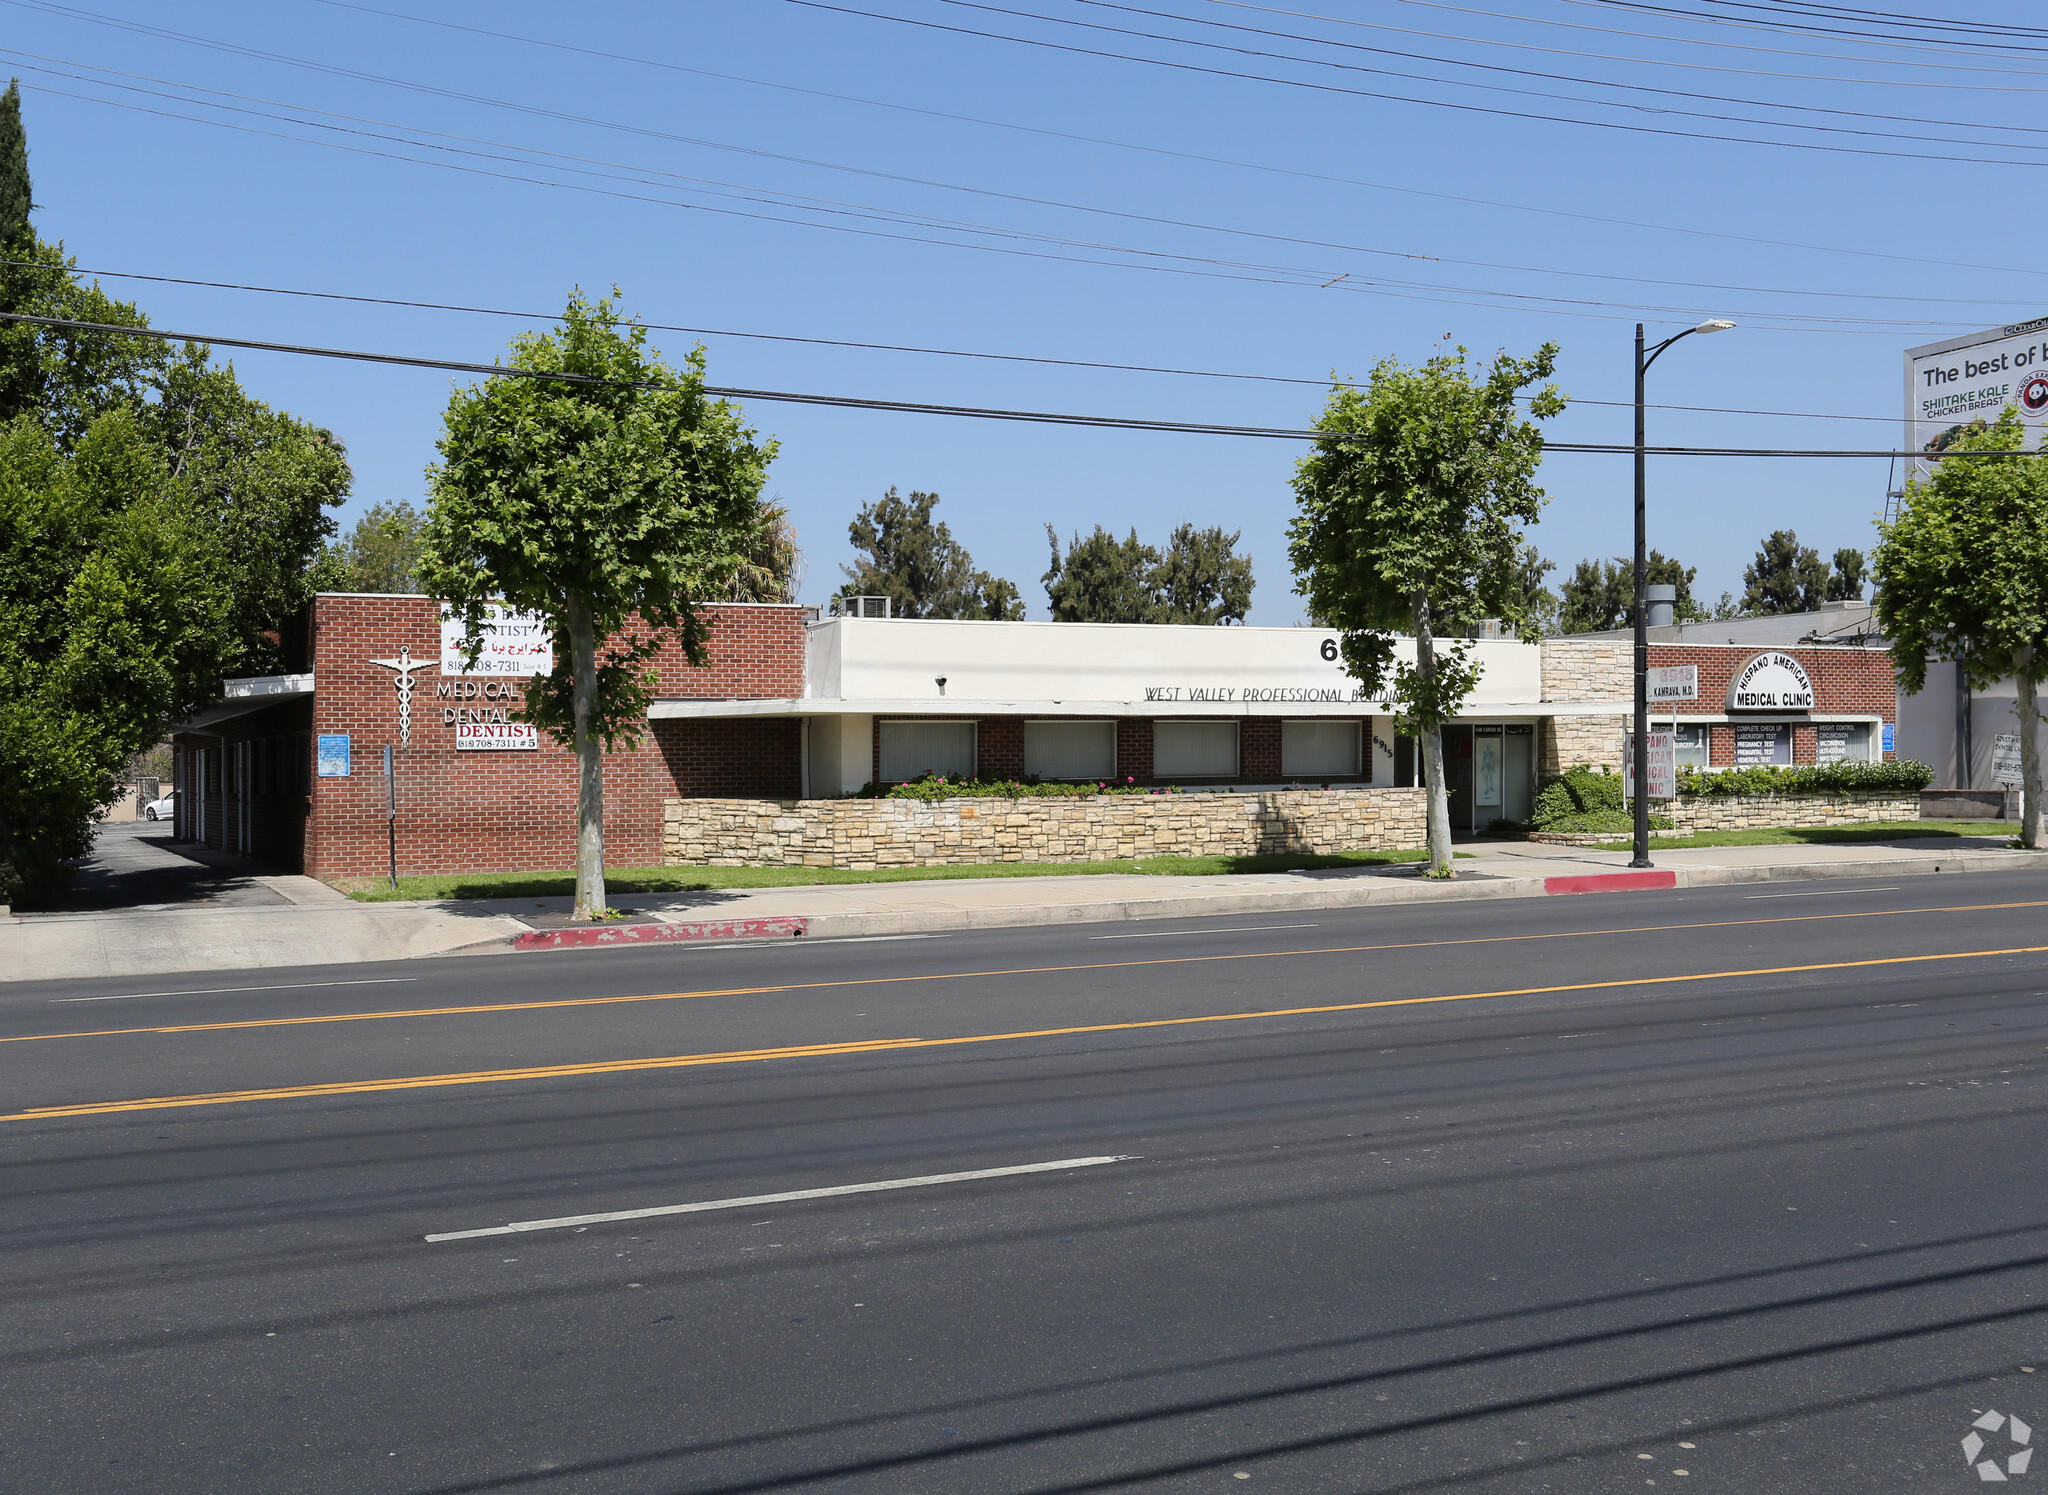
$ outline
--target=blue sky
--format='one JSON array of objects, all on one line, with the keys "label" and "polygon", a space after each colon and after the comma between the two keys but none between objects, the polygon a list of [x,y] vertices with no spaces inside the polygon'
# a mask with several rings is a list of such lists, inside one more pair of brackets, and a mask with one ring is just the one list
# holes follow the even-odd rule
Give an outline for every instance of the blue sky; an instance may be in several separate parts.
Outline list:
[{"label": "blue sky", "polygon": [[[1561,343],[1559,384],[1580,403],[1548,427],[1556,440],[1627,440],[1629,381],[1634,321],[1662,336],[1711,314],[1743,326],[1677,346],[1651,373],[1653,402],[1870,420],[1653,410],[1651,440],[1696,446],[1893,447],[1906,346],[2048,312],[2048,285],[2032,261],[2048,231],[2037,183],[2048,137],[2026,105],[2048,57],[1949,32],[1874,44],[1858,19],[1762,28],[1757,6],[1534,0],[1513,13],[1411,0],[1299,0],[1284,8],[1190,0],[848,1],[841,9],[776,0],[669,5],[195,0],[181,6],[0,0],[0,74],[21,76],[41,229],[90,268],[535,312],[557,311],[570,287],[620,287],[636,315],[681,326],[1319,380],[1428,357],[1446,337],[1480,355]],[[1241,528],[1258,575],[1252,623],[1298,620],[1284,548],[1295,447],[1279,442],[1019,425],[754,402],[749,418],[782,443],[769,488],[789,503],[809,557],[808,601],[836,587],[853,512],[891,485],[938,491],[954,534],[1044,616],[1045,525],[1165,534],[1181,520]],[[704,337],[716,385],[1171,419],[1300,427],[1321,408],[1321,387],[845,349],[717,335]],[[1869,547],[1889,476],[1885,461],[1658,458],[1651,462],[1652,543],[1696,566],[1707,598],[1732,588],[1764,532],[1790,526],[1817,548]],[[242,352],[233,359],[253,393],[343,435],[362,503],[420,497],[451,380],[444,374]],[[525,320],[107,279],[165,328],[488,362]],[[1551,502],[1532,537],[1561,567],[1629,545],[1628,458],[1556,453],[1542,468]],[[661,331],[656,344],[679,356],[696,338]]]}]

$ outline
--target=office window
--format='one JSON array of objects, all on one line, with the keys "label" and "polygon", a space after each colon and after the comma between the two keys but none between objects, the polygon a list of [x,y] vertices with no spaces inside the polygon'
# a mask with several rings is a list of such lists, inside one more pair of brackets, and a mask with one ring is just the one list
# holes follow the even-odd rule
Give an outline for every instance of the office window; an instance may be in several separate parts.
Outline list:
[{"label": "office window", "polygon": [[1114,721],[1026,721],[1024,731],[1024,760],[1026,775],[1048,780],[1108,780],[1116,772],[1116,738]]},{"label": "office window", "polygon": [[1357,776],[1361,771],[1361,724],[1355,721],[1304,720],[1282,722],[1282,774],[1290,778],[1328,778]]},{"label": "office window", "polygon": [[1194,777],[1235,777],[1239,775],[1238,724],[1234,721],[1161,721],[1155,722],[1153,774],[1157,778]]},{"label": "office window", "polygon": [[1707,725],[1681,725],[1675,727],[1675,763],[1681,767],[1688,765],[1703,769],[1710,766],[1710,748],[1711,728]]},{"label": "office window", "polygon": [[1846,761],[1869,761],[1873,756],[1871,749],[1871,726],[1866,724],[1819,724],[1816,729],[1816,760],[1819,764]]},{"label": "office window", "polygon": [[1790,724],[1775,725],[1738,725],[1734,728],[1736,760],[1736,766],[1790,765],[1792,761],[1792,728]]},{"label": "office window", "polygon": [[908,782],[929,773],[970,778],[976,773],[976,745],[975,724],[970,721],[883,721],[880,725],[881,773],[882,782]]}]

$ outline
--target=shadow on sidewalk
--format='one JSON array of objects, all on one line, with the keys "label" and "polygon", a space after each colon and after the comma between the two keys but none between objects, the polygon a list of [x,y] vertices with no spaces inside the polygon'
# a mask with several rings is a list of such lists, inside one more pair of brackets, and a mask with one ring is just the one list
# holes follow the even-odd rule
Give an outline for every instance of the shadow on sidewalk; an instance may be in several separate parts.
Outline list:
[{"label": "shadow on sidewalk", "polygon": [[35,906],[15,906],[14,914],[25,919],[52,915],[202,905],[212,907],[288,907],[289,901],[256,879],[279,871],[247,858],[226,854],[189,842],[178,842],[168,824],[148,822],[106,822],[96,828],[94,854],[79,864],[71,884]]}]

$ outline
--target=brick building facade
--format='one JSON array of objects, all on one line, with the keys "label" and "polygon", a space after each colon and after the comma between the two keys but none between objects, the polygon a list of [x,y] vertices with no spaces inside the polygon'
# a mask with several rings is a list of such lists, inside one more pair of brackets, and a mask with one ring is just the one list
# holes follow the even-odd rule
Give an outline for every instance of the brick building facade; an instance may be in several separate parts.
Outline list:
[{"label": "brick building facade", "polygon": [[[665,807],[687,800],[772,801],[839,797],[930,769],[991,779],[1123,779],[1195,789],[1406,788],[1418,782],[1415,745],[1396,734],[1388,703],[1366,699],[1343,672],[1335,637],[1325,630],[823,618],[797,605],[709,605],[708,663],[693,668],[672,645],[653,660],[656,698],[639,744],[605,755],[605,851],[614,866],[662,863]],[[292,674],[226,682],[224,703],[173,735],[178,834],[328,879],[400,875],[563,868],[573,861],[577,776],[573,753],[510,719],[524,699],[516,658],[470,664],[445,654],[439,604],[423,596],[320,595],[286,634]],[[1627,644],[1596,639],[1477,641],[1480,683],[1443,739],[1455,829],[1526,817],[1539,782],[1576,762],[1619,766],[1633,683]],[[1655,709],[1681,724],[1681,760],[1707,767],[1878,755],[1896,702],[1888,656],[1871,648],[1795,647],[1780,651],[1810,681],[1811,703],[1777,715],[1730,703],[1730,680],[1760,653],[1752,647],[1652,644],[1651,666],[1695,665],[1699,698]]]},{"label": "brick building facade", "polygon": [[[1822,729],[1836,735],[1857,727],[1870,728],[1867,758],[1886,761],[1896,755],[1884,745],[1883,728],[1897,721],[1897,683],[1889,653],[1877,648],[1816,646],[1761,650],[1742,646],[1651,643],[1648,654],[1650,668],[1693,665],[1697,670],[1698,699],[1653,706],[1653,718],[1660,724],[1668,720],[1706,729],[1706,768],[1739,766],[1738,731],[1758,736],[1768,728],[1789,728],[1790,764],[1812,764],[1821,760]],[[1797,660],[1812,685],[1815,700],[1809,711],[1730,711],[1730,685],[1736,674],[1761,654],[1781,654]]]},{"label": "brick building facade", "polygon": [[[178,835],[325,878],[370,877],[388,872],[395,844],[399,875],[560,867],[573,859],[577,779],[574,755],[542,733],[529,750],[458,749],[458,724],[499,722],[523,700],[521,679],[442,675],[439,606],[424,596],[322,596],[312,602],[302,673],[263,682],[230,682],[229,702],[173,735]],[[794,797],[801,792],[801,723],[793,718],[733,722],[651,721],[638,746],[605,755],[607,857],[627,866],[660,862],[662,800],[674,797]],[[795,606],[721,605],[710,608],[709,661],[697,669],[671,647],[652,661],[664,698],[783,697],[802,693],[804,609]],[[316,773],[316,745],[322,737],[347,737],[350,770],[344,777]],[[394,662],[408,656],[415,665],[404,724]],[[390,746],[396,773],[387,781],[381,759]]]}]

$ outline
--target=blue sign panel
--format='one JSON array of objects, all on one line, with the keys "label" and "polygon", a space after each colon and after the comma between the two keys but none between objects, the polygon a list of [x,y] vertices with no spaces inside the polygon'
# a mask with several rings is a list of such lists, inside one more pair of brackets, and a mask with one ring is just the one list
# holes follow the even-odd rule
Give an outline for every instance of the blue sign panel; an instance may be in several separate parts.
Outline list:
[{"label": "blue sign panel", "polygon": [[320,777],[350,777],[350,736],[346,734],[319,734],[317,738],[317,772]]},{"label": "blue sign panel", "polygon": [[1891,723],[1884,723],[1882,729],[1882,752],[1891,752],[1895,750],[1895,725]]}]

